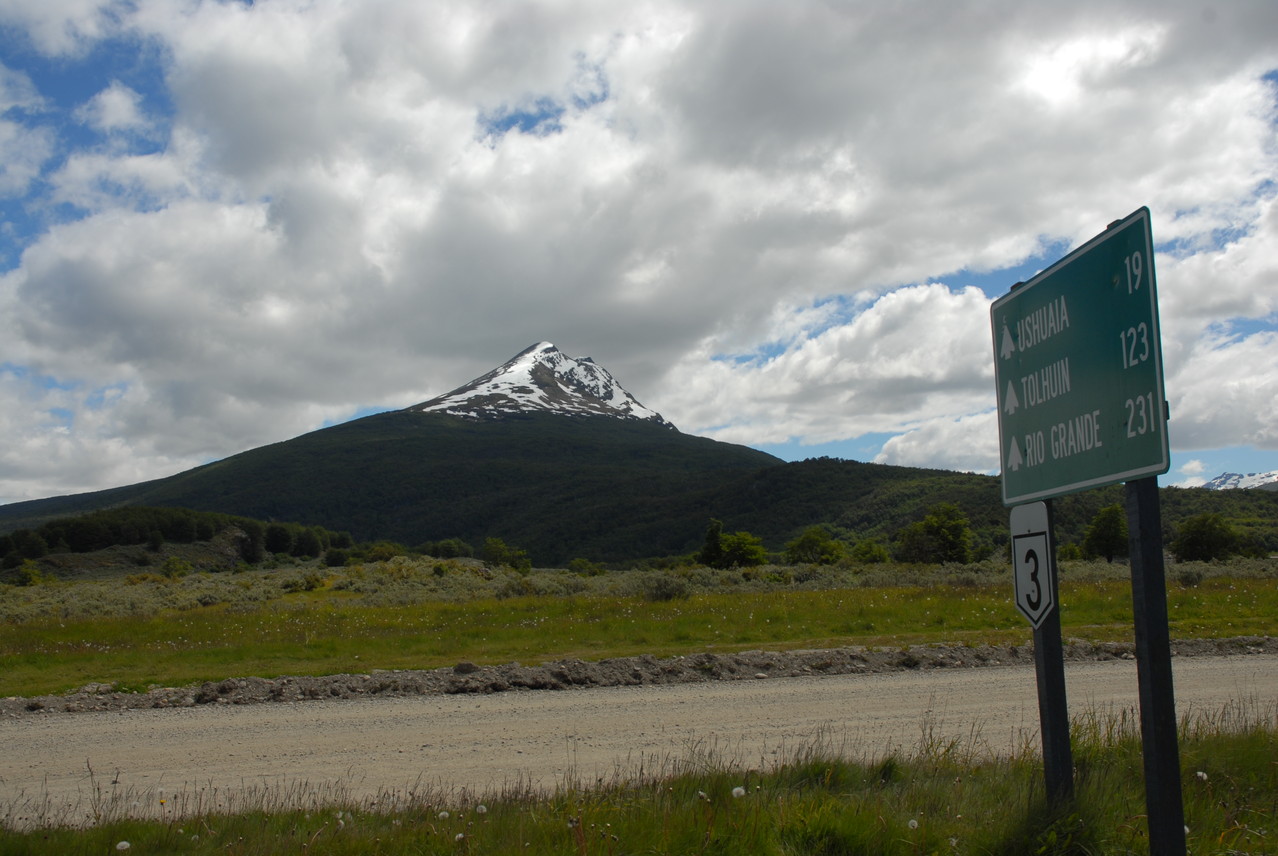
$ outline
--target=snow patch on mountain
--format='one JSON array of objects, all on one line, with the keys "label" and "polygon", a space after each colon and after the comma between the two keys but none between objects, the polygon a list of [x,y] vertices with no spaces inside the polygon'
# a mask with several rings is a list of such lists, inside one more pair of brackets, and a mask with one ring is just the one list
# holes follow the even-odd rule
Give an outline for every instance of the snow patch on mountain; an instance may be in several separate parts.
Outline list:
[{"label": "snow patch on mountain", "polygon": [[1225,473],[1205,483],[1204,488],[1220,490],[1225,489],[1243,489],[1258,488],[1274,490],[1278,490],[1278,471],[1270,471],[1272,472],[1247,474]]},{"label": "snow patch on mountain", "polygon": [[534,412],[549,412],[567,415],[601,415],[632,420],[649,421],[673,428],[660,414],[642,405],[615,380],[608,371],[588,357],[579,359],[567,356],[550,342],[539,342],[523,351],[499,367],[448,393],[406,409],[412,412],[440,412],[468,418],[498,418],[505,415]]}]

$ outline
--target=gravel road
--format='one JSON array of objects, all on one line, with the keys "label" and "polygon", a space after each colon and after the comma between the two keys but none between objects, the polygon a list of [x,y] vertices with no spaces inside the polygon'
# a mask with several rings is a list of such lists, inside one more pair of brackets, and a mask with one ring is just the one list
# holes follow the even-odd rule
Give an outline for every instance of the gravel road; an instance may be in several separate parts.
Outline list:
[{"label": "gravel road", "polygon": [[[1033,666],[1021,664],[779,678],[580,688],[557,692],[523,691],[230,704],[12,716],[0,720],[0,823],[86,822],[96,803],[133,813],[197,810],[201,807],[298,803],[306,794],[321,800],[338,796],[366,803],[429,793],[435,801],[528,786],[545,787],[657,771],[706,751],[746,768],[767,766],[821,740],[855,754],[877,756],[894,747],[912,750],[924,736],[972,741],[983,750],[1002,753],[1039,738]],[[1278,657],[1273,652],[1175,658],[1175,687],[1179,711],[1216,710],[1232,700],[1278,706]],[[1137,687],[1134,661],[1118,658],[1066,662],[1070,710],[1135,708]]]}]

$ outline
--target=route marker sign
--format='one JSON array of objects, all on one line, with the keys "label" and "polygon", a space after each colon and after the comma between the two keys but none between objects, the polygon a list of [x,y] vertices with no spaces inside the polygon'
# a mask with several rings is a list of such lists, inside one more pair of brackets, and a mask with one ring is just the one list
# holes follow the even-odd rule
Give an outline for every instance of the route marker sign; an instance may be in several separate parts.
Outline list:
[{"label": "route marker sign", "polygon": [[1142,207],[991,305],[1004,505],[1011,506],[1167,472],[1170,465],[1150,213]]},{"label": "route marker sign", "polygon": [[1011,532],[1015,589],[1015,604],[1036,631],[1056,607],[1056,565],[1051,542],[1047,506],[1044,501],[1012,507],[1011,516]]}]

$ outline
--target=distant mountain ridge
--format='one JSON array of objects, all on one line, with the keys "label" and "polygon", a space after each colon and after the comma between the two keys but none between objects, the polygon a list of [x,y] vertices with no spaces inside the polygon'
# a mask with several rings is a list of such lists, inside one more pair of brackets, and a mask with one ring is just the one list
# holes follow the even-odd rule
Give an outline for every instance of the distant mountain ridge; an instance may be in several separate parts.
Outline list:
[{"label": "distant mountain ridge", "polygon": [[438,412],[465,418],[499,418],[519,413],[546,412],[567,415],[596,415],[649,422],[673,428],[660,414],[644,406],[620,385],[607,370],[588,357],[579,359],[567,356],[551,343],[543,341],[531,346],[492,371],[450,392],[406,409],[407,412],[427,413]]},{"label": "distant mountain ridge", "polygon": [[1245,474],[1225,473],[1205,483],[1202,487],[1208,489],[1216,490],[1237,489],[1253,489],[1278,490],[1278,470],[1269,472]]},{"label": "distant mountain ridge", "polygon": [[[0,534],[100,509],[130,506],[175,507],[348,531],[356,541],[391,540],[412,547],[455,537],[479,547],[491,536],[524,550],[542,567],[560,567],[575,558],[612,562],[687,555],[701,547],[711,517],[722,522],[723,532],[748,531],[776,551],[812,525],[821,524],[849,542],[869,539],[885,543],[938,502],[961,507],[988,553],[1007,542],[1007,511],[1000,501],[997,477],[820,458],[788,463],[759,450],[683,433],[625,391],[608,372],[591,360],[569,358],[548,342],[539,342],[495,369],[445,395],[402,410],[379,413],[257,448],[166,478],[96,492],[0,505]],[[1278,520],[1278,492],[1267,490],[1162,490],[1165,526],[1206,510],[1219,510],[1250,527],[1249,537],[1264,550],[1278,551],[1278,531],[1265,522]],[[1057,537],[1078,544],[1099,509],[1121,501],[1121,488],[1110,487],[1061,498],[1054,509]]]}]

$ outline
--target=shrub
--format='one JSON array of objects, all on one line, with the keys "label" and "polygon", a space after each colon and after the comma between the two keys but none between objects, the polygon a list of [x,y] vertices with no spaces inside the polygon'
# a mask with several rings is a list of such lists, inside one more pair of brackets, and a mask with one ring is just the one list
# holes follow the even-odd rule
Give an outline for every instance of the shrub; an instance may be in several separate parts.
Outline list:
[{"label": "shrub", "polygon": [[852,547],[848,554],[848,558],[855,562],[866,564],[874,564],[885,563],[890,560],[890,555],[886,547],[880,542],[870,539],[864,539]]},{"label": "shrub", "polygon": [[518,570],[525,571],[531,569],[531,561],[525,551],[508,545],[500,538],[486,538],[480,557],[488,566],[506,566]]},{"label": "shrub", "polygon": [[685,579],[666,573],[645,575],[642,583],[643,597],[647,600],[653,602],[662,602],[686,599],[691,596],[691,587]]},{"label": "shrub", "polygon": [[568,570],[578,574],[589,576],[596,576],[601,574],[605,571],[602,565],[583,558],[574,558],[568,564]]},{"label": "shrub", "polygon": [[191,563],[177,556],[169,556],[164,562],[161,568],[163,575],[171,579],[176,579],[184,576],[192,570]]}]

